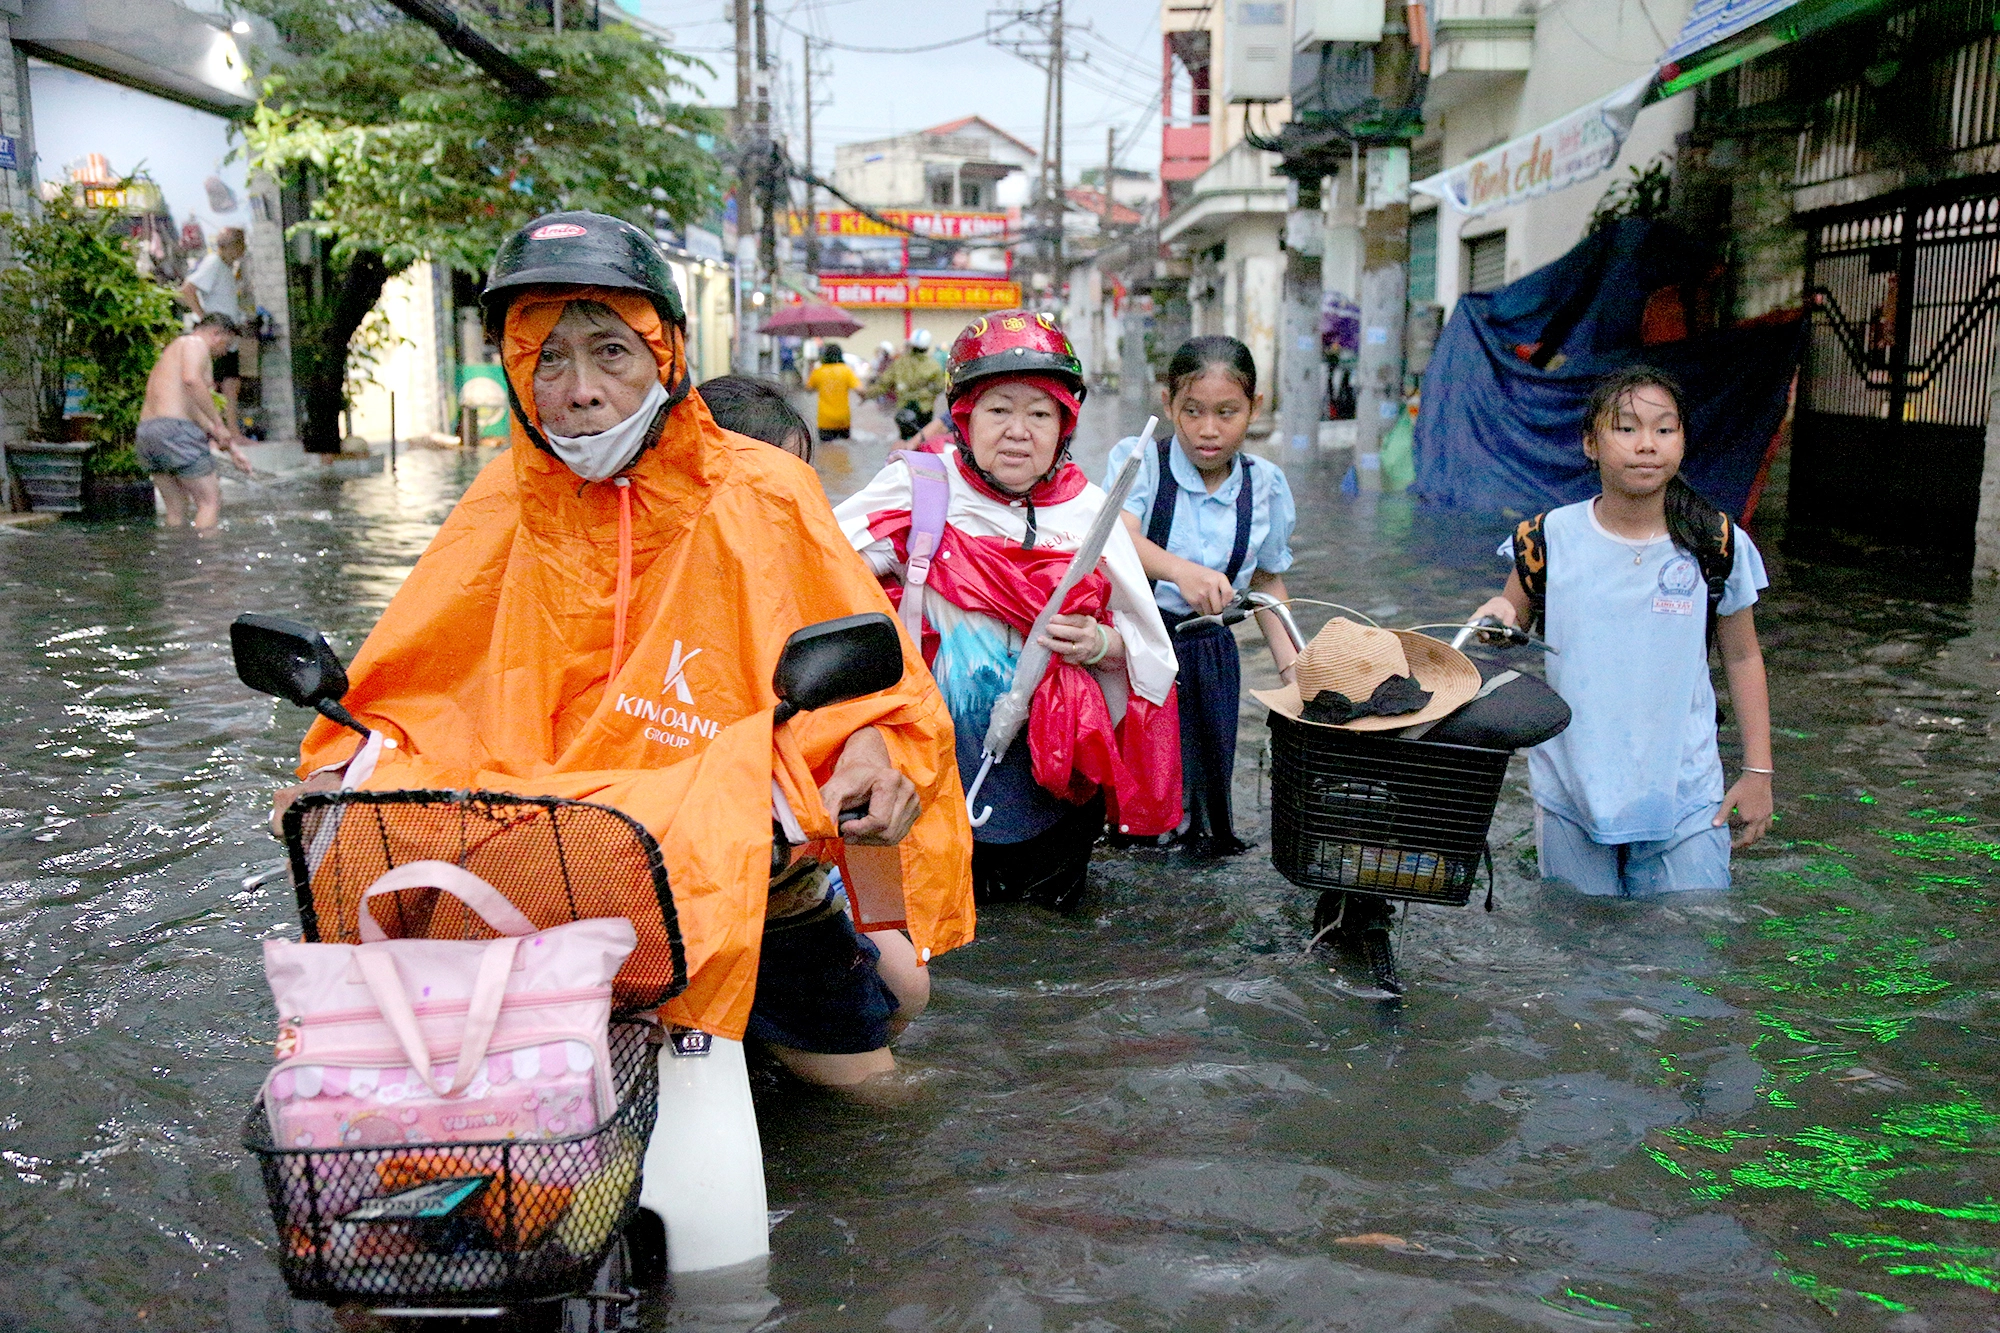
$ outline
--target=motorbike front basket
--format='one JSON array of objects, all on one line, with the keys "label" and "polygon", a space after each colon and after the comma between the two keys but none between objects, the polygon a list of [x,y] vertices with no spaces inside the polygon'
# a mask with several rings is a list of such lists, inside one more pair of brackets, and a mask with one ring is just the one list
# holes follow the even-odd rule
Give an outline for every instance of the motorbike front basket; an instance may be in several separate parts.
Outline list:
[{"label": "motorbike front basket", "polygon": [[[342,791],[310,793],[290,805],[282,825],[306,943],[359,943],[358,910],[362,894],[385,872],[411,861],[438,860],[455,864],[491,883],[541,930],[597,916],[630,918],[639,941],[614,981],[614,1008],[620,1015],[652,1010],[686,988],[684,946],[660,849],[645,827],[611,807],[565,799],[470,791]],[[375,899],[373,914],[391,938],[493,939],[495,931],[454,897],[433,889],[412,889]]]}]

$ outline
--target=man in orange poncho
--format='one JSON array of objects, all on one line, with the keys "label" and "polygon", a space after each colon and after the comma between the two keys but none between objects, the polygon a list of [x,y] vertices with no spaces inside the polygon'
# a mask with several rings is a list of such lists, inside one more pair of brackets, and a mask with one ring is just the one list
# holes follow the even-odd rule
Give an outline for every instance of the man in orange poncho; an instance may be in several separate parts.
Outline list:
[{"label": "man in orange poncho", "polygon": [[[689,384],[684,317],[665,261],[646,234],[609,216],[570,212],[540,218],[503,245],[483,301],[500,346],[515,411],[513,444],[468,490],[356,656],[346,706],[387,741],[366,788],[486,788],[610,804],[642,822],[660,842],[684,935],[690,983],[662,1017],[726,1037],[762,1036],[804,1077],[847,1084],[893,1068],[886,1039],[928,996],[923,962],[972,938],[968,830],[947,711],[919,655],[905,642],[905,677],[895,689],[797,716],[774,732],[772,671],[788,635],[806,625],[889,606],[873,577],[842,537],[812,470],[792,456],[720,429]],[[847,841],[896,847],[873,856],[900,874],[908,938],[890,929],[858,938],[818,873],[771,878],[774,819],[794,842],[832,842],[834,813],[866,802],[867,817],[842,826]],[[322,720],[305,738],[301,771],[323,787],[352,756],[353,735]]]}]

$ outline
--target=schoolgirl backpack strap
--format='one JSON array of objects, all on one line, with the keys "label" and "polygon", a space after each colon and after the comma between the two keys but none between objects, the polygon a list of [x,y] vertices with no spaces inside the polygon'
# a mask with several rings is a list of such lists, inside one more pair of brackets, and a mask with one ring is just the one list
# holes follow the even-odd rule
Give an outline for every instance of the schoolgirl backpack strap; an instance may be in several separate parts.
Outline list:
[{"label": "schoolgirl backpack strap", "polygon": [[1704,542],[1702,549],[1695,554],[1707,591],[1706,644],[1712,649],[1717,633],[1720,604],[1724,596],[1728,579],[1733,569],[1735,527],[1727,513],[1717,510],[1715,528],[1710,535],[1715,539],[1711,542]]},{"label": "schoolgirl backpack strap", "polygon": [[[1538,514],[1519,523],[1513,538],[1514,568],[1530,604],[1530,629],[1541,627],[1545,617],[1548,564],[1548,553],[1543,525],[1546,514]],[[1695,556],[1706,587],[1707,616],[1706,643],[1712,648],[1716,636],[1720,605],[1733,567],[1735,527],[1726,512],[1716,511],[1714,524]]]},{"label": "schoolgirl backpack strap", "polygon": [[1530,607],[1529,623],[1525,628],[1532,630],[1540,628],[1545,618],[1548,555],[1544,527],[1545,512],[1525,519],[1518,525],[1513,537],[1514,569],[1523,592],[1527,595]]},{"label": "schoolgirl backpack strap", "polygon": [[1152,503],[1146,536],[1149,541],[1163,550],[1168,546],[1178,497],[1179,487],[1171,472],[1170,463],[1172,441],[1171,437],[1155,441],[1158,463],[1157,473],[1158,479]]},{"label": "schoolgirl backpack strap", "polygon": [[943,455],[907,450],[893,452],[890,457],[903,461],[909,471],[912,485],[911,522],[906,544],[908,558],[904,573],[900,617],[913,643],[922,644],[924,587],[946,524],[950,498],[950,487]]},{"label": "schoolgirl backpack strap", "polygon": [[[1168,547],[1180,487],[1172,474],[1170,465],[1172,436],[1155,442],[1158,453],[1158,482],[1149,513],[1147,539],[1164,551]],[[1254,508],[1254,493],[1251,456],[1239,453],[1242,475],[1235,512],[1236,525],[1231,555],[1224,575],[1233,584],[1248,554]]]}]

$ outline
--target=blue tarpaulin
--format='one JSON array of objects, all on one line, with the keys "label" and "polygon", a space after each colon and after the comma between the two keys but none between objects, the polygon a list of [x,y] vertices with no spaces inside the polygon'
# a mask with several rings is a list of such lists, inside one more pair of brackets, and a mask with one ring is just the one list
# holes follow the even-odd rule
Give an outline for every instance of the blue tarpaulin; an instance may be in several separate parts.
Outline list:
[{"label": "blue tarpaulin", "polygon": [[1660,346],[1640,346],[1647,297],[1660,288],[1699,281],[1709,260],[1672,226],[1630,219],[1601,230],[1549,265],[1499,290],[1461,296],[1440,335],[1423,377],[1421,408],[1415,427],[1416,493],[1433,502],[1472,509],[1532,513],[1591,497],[1599,490],[1594,468],[1582,454],[1585,404],[1596,380],[1607,372],[1638,362],[1656,367],[1678,378],[1688,398],[1686,480],[1715,504],[1740,518],[1770,441],[1782,420],[1800,342],[1797,322],[1735,327]]}]

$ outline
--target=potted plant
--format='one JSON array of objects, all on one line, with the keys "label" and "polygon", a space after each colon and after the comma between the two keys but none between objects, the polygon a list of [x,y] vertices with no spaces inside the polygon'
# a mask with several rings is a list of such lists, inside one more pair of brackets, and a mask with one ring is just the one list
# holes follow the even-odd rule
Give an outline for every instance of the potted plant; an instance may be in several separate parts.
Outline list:
[{"label": "potted plant", "polygon": [[[65,190],[44,201],[38,218],[0,213],[0,236],[15,264],[0,274],[0,369],[25,388],[33,416],[29,440],[8,443],[8,457],[34,508],[107,517],[151,512],[150,486],[132,448],[148,375],[161,348],[177,331],[176,309],[170,293],[138,273],[116,214],[86,210]],[[63,417],[69,377],[77,379],[95,416],[86,441],[68,441]]]}]

